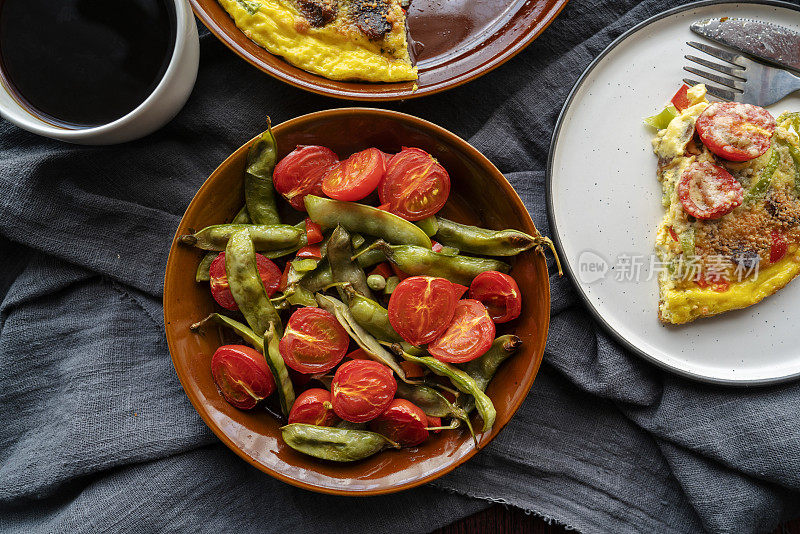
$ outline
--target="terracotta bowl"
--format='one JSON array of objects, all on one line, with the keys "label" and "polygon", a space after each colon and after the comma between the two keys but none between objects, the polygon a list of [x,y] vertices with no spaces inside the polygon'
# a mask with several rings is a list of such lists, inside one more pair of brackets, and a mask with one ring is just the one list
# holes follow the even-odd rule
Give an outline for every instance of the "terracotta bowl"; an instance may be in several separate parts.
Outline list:
[{"label": "terracotta bowl", "polygon": [[480,76],[503,64],[522,50],[544,31],[565,6],[568,0],[509,0],[490,2],[471,0],[413,0],[409,10],[408,23],[410,34],[414,41],[420,44],[411,48],[416,51],[416,64],[420,70],[417,82],[379,83],[334,81],[307,72],[268,52],[246,37],[216,0],[190,0],[194,12],[209,30],[238,55],[259,69],[297,87],[328,96],[353,100],[395,100],[412,98],[435,93],[463,84]]},{"label": "terracotta bowl", "polygon": [[[172,244],[166,270],[164,292],[164,317],[168,344],[179,379],[192,404],[214,433],[233,451],[259,469],[290,484],[321,492],[345,495],[373,495],[398,491],[426,483],[454,469],[477,452],[466,430],[442,431],[417,448],[385,451],[363,461],[346,464],[329,463],[300,454],[281,442],[278,421],[263,410],[241,411],[227,404],[218,392],[210,373],[210,359],[217,347],[223,344],[218,329],[208,327],[202,335],[190,332],[189,326],[217,309],[206,284],[195,283],[194,274],[203,252],[177,243],[177,236],[210,225],[229,221],[243,204],[243,171],[249,142],[226,159],[203,184],[183,216]],[[274,127],[280,158],[302,143],[328,146],[342,157],[373,146],[392,154],[404,146],[420,147],[434,155],[451,175],[452,191],[442,215],[457,221],[492,228],[516,228],[532,234],[536,231],[529,215],[515,191],[492,163],[466,142],[443,128],[409,115],[377,109],[352,108],[313,112]],[[549,323],[550,292],[546,264],[542,252],[530,251],[512,259],[512,272],[524,296],[522,316],[498,329],[498,334],[514,333],[523,339],[522,350],[502,365],[487,391],[497,410],[497,420],[491,431],[478,437],[481,448],[491,441],[515,413],[530,389],[542,359]]]}]

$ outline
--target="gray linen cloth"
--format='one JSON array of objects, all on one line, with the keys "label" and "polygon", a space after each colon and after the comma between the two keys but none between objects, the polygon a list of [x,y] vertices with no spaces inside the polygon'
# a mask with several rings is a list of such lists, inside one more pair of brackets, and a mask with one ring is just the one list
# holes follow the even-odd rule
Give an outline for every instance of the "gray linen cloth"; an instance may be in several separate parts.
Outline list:
[{"label": "gray linen cloth", "polygon": [[[0,121],[0,422],[0,531],[9,532],[395,532],[425,532],[486,507],[489,501],[507,503],[585,532],[756,532],[800,514],[800,388],[796,383],[753,389],[729,389],[692,382],[665,372],[625,352],[596,325],[566,279],[552,278],[552,322],[545,362],[526,402],[498,438],[467,464],[429,486],[386,497],[351,499],[314,494],[279,482],[247,465],[221,444],[205,426],[184,395],[171,364],[163,332],[161,300],[163,276],[170,241],[184,209],[201,183],[228,154],[263,129],[265,114],[279,122],[298,115],[348,104],[297,90],[255,70],[204,31],[198,83],[185,109],[161,131],[134,143],[104,148],[73,146],[37,137]],[[624,30],[667,7],[663,2],[572,0],[554,24],[519,56],[483,78],[440,95],[384,106],[427,118],[469,140],[507,174],[543,232],[548,233],[544,194],[544,173],[549,142],[557,115],[571,86],[590,61]]]}]

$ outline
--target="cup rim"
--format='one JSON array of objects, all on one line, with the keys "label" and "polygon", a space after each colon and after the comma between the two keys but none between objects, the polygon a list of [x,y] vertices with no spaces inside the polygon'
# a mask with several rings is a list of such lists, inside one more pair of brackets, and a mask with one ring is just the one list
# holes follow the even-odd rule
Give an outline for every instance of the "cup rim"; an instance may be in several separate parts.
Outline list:
[{"label": "cup rim", "polygon": [[[20,127],[35,134],[67,141],[77,141],[116,131],[125,127],[139,118],[152,104],[163,96],[179,69],[180,59],[185,53],[187,34],[180,30],[186,25],[187,21],[194,22],[194,16],[188,3],[184,0],[171,0],[175,10],[175,43],[168,66],[154,90],[135,108],[121,117],[106,124],[85,128],[73,129],[54,126],[35,116],[23,106],[18,104],[19,108],[24,114],[9,113],[8,107],[0,101],[0,116]],[[0,81],[0,90],[7,94],[16,102],[16,98],[5,84]]]}]

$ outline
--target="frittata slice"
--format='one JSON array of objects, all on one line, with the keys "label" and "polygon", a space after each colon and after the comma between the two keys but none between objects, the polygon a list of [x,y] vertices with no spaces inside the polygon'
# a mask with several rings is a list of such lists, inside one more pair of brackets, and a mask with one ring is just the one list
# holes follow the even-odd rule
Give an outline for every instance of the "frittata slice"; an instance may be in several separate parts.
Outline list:
[{"label": "frittata slice", "polygon": [[273,54],[281,56],[293,65],[312,73],[334,80],[357,80],[377,82],[397,82],[417,79],[417,69],[411,63],[406,35],[406,14],[399,0],[218,0],[247,37]]},{"label": "frittata slice", "polygon": [[652,144],[658,159],[658,178],[662,185],[665,215],[657,230],[656,251],[661,263],[658,279],[660,295],[658,316],[665,323],[679,324],[752,305],[781,289],[800,273],[800,140],[800,113],[783,113],[776,122],[764,109],[740,104],[710,104],[705,97],[705,86],[699,85],[687,90],[680,110],[673,109],[674,117],[657,134]]}]

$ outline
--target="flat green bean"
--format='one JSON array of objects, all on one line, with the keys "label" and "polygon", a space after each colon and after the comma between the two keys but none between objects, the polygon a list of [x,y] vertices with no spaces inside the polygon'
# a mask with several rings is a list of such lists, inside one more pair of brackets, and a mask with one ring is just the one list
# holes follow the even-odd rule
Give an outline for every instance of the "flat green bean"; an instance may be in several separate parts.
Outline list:
[{"label": "flat green bean", "polygon": [[[351,259],[353,254],[351,246],[351,238],[349,232],[339,224],[330,236],[327,246],[327,256],[334,281],[343,284],[348,284],[358,293],[372,299],[372,293],[367,284],[365,272],[358,264]],[[350,299],[340,289],[340,295],[346,300]]]},{"label": "flat green bean", "polygon": [[[218,252],[214,251],[210,251],[205,254],[200,263],[196,272],[196,282],[210,281],[210,274],[209,272],[210,266],[214,259],[218,256]],[[251,221],[245,205],[237,213],[232,220],[232,224],[251,224]]]},{"label": "flat green bean", "polygon": [[282,329],[280,316],[268,297],[257,268],[254,246],[247,228],[232,233],[225,250],[226,269],[230,290],[241,312],[256,335],[263,336],[270,324],[274,322],[276,330],[280,335]]},{"label": "flat green bean", "polygon": [[501,363],[517,352],[523,341],[517,335],[504,335],[496,338],[488,351],[481,356],[468,362],[459,365],[476,383],[484,392]]},{"label": "flat green bean", "polygon": [[337,320],[349,335],[370,358],[391,368],[401,380],[407,381],[405,373],[391,354],[368,332],[356,321],[349,309],[342,301],[330,296],[319,293],[316,296],[319,306],[334,315]]},{"label": "flat green bean", "polygon": [[313,457],[334,462],[346,462],[357,461],[373,455],[386,448],[400,448],[398,444],[379,434],[370,431],[312,425],[300,423],[294,423],[281,428],[282,436],[285,443],[293,449]]},{"label": "flat green bean", "polygon": [[190,326],[190,331],[196,331],[203,327],[209,322],[213,322],[217,324],[231,329],[260,352],[263,353],[264,351],[263,339],[255,334],[252,329],[242,323],[231,318],[217,313],[213,313],[202,320]]},{"label": "flat green bean", "polygon": [[477,410],[483,421],[482,432],[487,432],[493,426],[496,416],[496,411],[490,398],[482,391],[471,377],[464,371],[430,356],[414,356],[404,351],[399,343],[395,343],[392,348],[395,353],[407,360],[425,366],[435,374],[448,378],[453,385],[461,392],[469,394],[474,397]]},{"label": "flat green bean", "polygon": [[333,276],[330,265],[327,259],[323,259],[314,270],[307,273],[303,277],[298,283],[303,288],[313,293],[319,292],[332,285],[334,282]]},{"label": "flat green bean", "polygon": [[348,304],[351,313],[356,322],[379,341],[390,342],[398,342],[402,341],[402,337],[396,332],[389,322],[388,311],[375,301],[356,292],[352,286],[347,284],[342,287],[348,296]]},{"label": "flat green bean", "polygon": [[232,234],[241,230],[247,230],[255,248],[258,252],[273,251],[295,246],[300,243],[306,234],[298,228],[288,225],[260,225],[238,224],[221,224],[207,227],[193,234],[183,235],[179,238],[181,243],[205,250],[220,251],[224,250]]},{"label": "flat green bean", "polygon": [[469,286],[473,279],[479,274],[486,271],[499,271],[505,273],[510,272],[510,266],[502,261],[486,258],[479,258],[468,256],[451,256],[434,252],[432,250],[412,245],[391,245],[378,239],[372,246],[386,254],[387,259],[396,265],[403,271],[410,275],[423,275],[446,278],[451,281],[460,284]]},{"label": "flat green bean", "polygon": [[303,247],[307,245],[307,236],[305,228],[305,221],[300,222],[293,227],[302,232],[299,239],[295,245],[281,249],[265,251],[261,252],[261,254],[270,259],[277,259],[291,254]]},{"label": "flat green bean", "polygon": [[424,219],[415,222],[414,224],[424,231],[428,237],[433,237],[437,233],[438,229],[438,225],[437,220],[435,216],[431,216]]},{"label": "flat green bean", "polygon": [[430,249],[431,243],[427,235],[418,227],[412,223],[386,211],[362,204],[335,200],[311,195],[307,195],[304,201],[309,217],[324,228],[333,228],[339,225],[345,227],[348,231],[375,236],[393,243],[411,244]]},{"label": "flat green bean", "polygon": [[253,142],[248,152],[244,181],[245,198],[248,213],[253,223],[261,225],[271,225],[280,224],[280,219],[277,208],[272,176],[277,158],[276,142],[271,130],[271,124],[268,117],[267,122],[267,130]]},{"label": "flat green bean", "polygon": [[514,256],[543,242],[541,236],[535,237],[520,231],[511,229],[505,230],[491,230],[457,223],[437,216],[438,230],[434,237],[442,245],[453,247],[465,252],[489,256]]},{"label": "flat green bean", "polygon": [[288,373],[284,360],[279,351],[279,337],[276,332],[274,323],[270,323],[264,336],[263,344],[266,349],[263,353],[275,381],[280,404],[283,415],[288,417],[295,400],[295,394],[292,381]]}]

